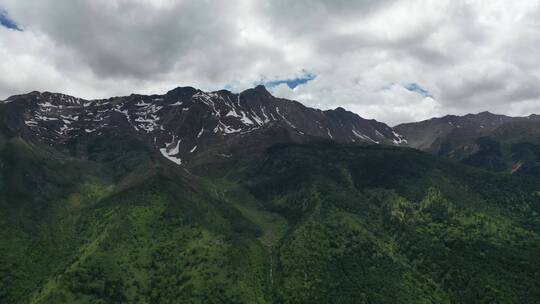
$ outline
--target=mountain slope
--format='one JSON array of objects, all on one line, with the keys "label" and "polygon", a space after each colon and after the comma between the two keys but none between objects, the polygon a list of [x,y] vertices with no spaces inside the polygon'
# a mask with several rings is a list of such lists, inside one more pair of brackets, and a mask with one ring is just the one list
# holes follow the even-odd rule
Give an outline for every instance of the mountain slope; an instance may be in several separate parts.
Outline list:
[{"label": "mountain slope", "polygon": [[[354,142],[366,144],[403,144],[405,140],[385,124],[362,118],[341,108],[325,111],[308,108],[297,102],[273,97],[262,85],[237,94],[225,90],[208,93],[189,87],[177,88],[164,95],[155,95],[149,96],[137,95],[90,101],[59,94],[34,92],[8,98],[1,107],[5,108],[5,122],[11,131],[45,144],[56,146],[61,149],[82,138],[117,132],[136,138],[171,161],[179,165],[203,151],[213,150],[217,153],[227,155],[238,146],[237,142],[246,137],[276,128],[285,132],[288,139],[298,142],[305,142],[317,139],[331,139],[338,142]],[[269,146],[265,143],[262,148]]]},{"label": "mountain slope", "polygon": [[[535,303],[540,296],[540,220],[540,184],[536,178],[490,173],[409,148],[360,144],[351,141],[352,128],[333,133],[334,141],[308,119],[317,115],[330,132],[342,124],[359,130],[381,130],[385,125],[363,120],[343,110],[322,112],[283,100],[272,100],[259,89],[243,92],[245,101],[268,116],[269,102],[275,102],[284,118],[260,125],[239,122],[256,119],[254,112],[235,106],[238,120],[226,120],[224,111],[212,111],[212,102],[192,101],[187,111],[157,110],[155,121],[162,122],[165,130],[145,131],[139,108],[151,111],[160,105],[158,100],[138,105],[140,95],[92,102],[54,96],[52,106],[41,99],[48,94],[32,93],[40,98],[16,97],[0,107],[0,303],[420,303]],[[181,149],[175,155],[158,143],[168,143],[176,136],[184,142],[200,146],[192,153]],[[171,91],[175,100],[195,90],[184,88]],[[231,128],[237,122],[242,131],[227,134],[222,124]],[[203,126],[213,131],[197,137]],[[264,108],[256,103],[259,97],[264,99]]]},{"label": "mountain slope", "polygon": [[537,175],[540,167],[539,141],[540,127],[540,115],[531,115],[527,117],[513,117],[492,114],[488,112],[483,112],[475,115],[471,114],[463,116],[447,116],[440,118],[436,118],[416,123],[409,123],[396,126],[395,129],[407,138],[409,146],[420,149],[492,171],[513,173],[518,174]]},{"label": "mountain slope", "polygon": [[[234,155],[224,160],[205,160],[214,170],[202,175],[192,175],[173,163],[148,151],[141,150],[131,159],[113,155],[105,160],[83,160],[67,157],[32,144],[19,137],[2,137],[2,212],[0,252],[2,278],[0,298],[3,303],[175,303],[306,303],[406,303],[417,302],[446,303],[511,302],[532,303],[539,297],[538,278],[540,196],[537,181],[510,176],[504,177],[469,168],[412,150],[380,147],[345,146],[333,143],[277,145],[250,159]],[[124,168],[122,175],[115,168]]]},{"label": "mountain slope", "polygon": [[[423,301],[432,303],[525,302],[534,302],[538,295],[530,292],[529,288],[537,289],[536,271],[525,270],[536,261],[535,253],[538,249],[538,222],[535,218],[539,208],[536,181],[499,177],[440,160],[422,153],[401,149],[319,146],[285,146],[271,150],[261,169],[252,177],[250,187],[257,197],[270,202],[267,208],[285,214],[297,228],[283,243],[284,251],[280,257],[283,273],[284,298],[292,297],[300,302],[331,302],[334,298],[346,302],[389,303],[402,302],[407,303]],[[525,277],[513,281],[516,271],[521,272]]]}]

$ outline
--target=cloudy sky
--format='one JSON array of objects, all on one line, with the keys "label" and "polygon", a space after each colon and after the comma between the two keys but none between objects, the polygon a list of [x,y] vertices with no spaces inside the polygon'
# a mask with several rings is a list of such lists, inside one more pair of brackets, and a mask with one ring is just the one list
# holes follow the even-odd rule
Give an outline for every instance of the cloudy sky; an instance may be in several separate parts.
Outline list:
[{"label": "cloudy sky", "polygon": [[35,90],[61,92],[85,98],[98,98],[136,93],[162,93],[177,86],[192,86],[206,90],[228,89],[236,92],[263,83],[277,96],[299,100],[307,105],[324,109],[342,106],[363,116],[393,124],[449,114],[458,114],[488,110],[498,113],[517,115],[540,113],[540,1],[470,0],[271,0],[43,0],[37,1],[1,0],[0,6],[0,99]]}]

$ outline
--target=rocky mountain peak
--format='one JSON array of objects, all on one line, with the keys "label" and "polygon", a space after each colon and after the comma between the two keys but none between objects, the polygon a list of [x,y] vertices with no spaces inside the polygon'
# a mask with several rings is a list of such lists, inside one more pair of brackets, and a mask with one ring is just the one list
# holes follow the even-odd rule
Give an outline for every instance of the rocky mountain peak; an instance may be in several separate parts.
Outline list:
[{"label": "rocky mountain peak", "polygon": [[334,110],[322,111],[307,107],[298,102],[273,97],[264,86],[260,85],[237,94],[224,90],[213,92],[205,92],[192,87],[178,87],[162,95],[134,95],[97,100],[86,100],[62,94],[45,92],[35,92],[10,98],[5,105],[10,119],[9,127],[24,136],[51,145],[62,146],[68,143],[90,141],[107,133],[122,134],[144,143],[161,155],[179,165],[206,151],[222,151],[225,156],[232,150],[238,151],[239,142],[253,146],[254,142],[261,147],[272,145],[273,141],[255,140],[261,134],[271,129],[278,129],[283,131],[289,141],[304,142],[316,139],[328,139],[344,143],[401,145],[407,141],[387,125],[373,120],[367,120],[342,108],[338,108]]},{"label": "rocky mountain peak", "polygon": [[257,85],[256,87],[245,90],[239,94],[244,97],[248,100],[253,101],[251,100],[259,101],[263,101],[267,99],[274,98],[274,96],[268,91],[264,85]]}]

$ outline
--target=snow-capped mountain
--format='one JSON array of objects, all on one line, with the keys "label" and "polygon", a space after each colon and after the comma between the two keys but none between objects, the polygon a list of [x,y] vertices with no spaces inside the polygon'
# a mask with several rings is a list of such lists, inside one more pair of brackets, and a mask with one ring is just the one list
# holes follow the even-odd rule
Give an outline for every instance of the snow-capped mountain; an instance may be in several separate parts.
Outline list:
[{"label": "snow-capped mountain", "polygon": [[306,107],[298,102],[274,97],[261,85],[237,94],[224,90],[213,92],[205,92],[189,87],[180,87],[170,91],[164,95],[134,95],[98,100],[86,100],[61,94],[44,92],[34,92],[10,97],[2,103],[5,123],[10,132],[14,132],[52,146],[64,146],[82,139],[106,135],[135,137],[143,142],[169,160],[179,165],[201,152],[210,149],[217,149],[225,155],[246,146],[246,138],[255,137],[270,131],[277,132],[294,142],[303,142],[324,139],[345,143],[400,145],[406,143],[405,139],[384,123],[364,119],[353,113],[340,108],[324,111]]}]

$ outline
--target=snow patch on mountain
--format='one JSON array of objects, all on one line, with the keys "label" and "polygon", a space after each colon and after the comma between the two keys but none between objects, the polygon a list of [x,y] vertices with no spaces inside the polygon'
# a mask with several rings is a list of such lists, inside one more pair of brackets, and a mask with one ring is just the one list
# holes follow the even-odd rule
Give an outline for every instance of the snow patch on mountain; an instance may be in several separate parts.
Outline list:
[{"label": "snow patch on mountain", "polygon": [[182,165],[182,159],[178,157],[180,144],[181,143],[181,139],[178,140],[175,146],[174,145],[174,139],[173,137],[173,141],[170,143],[165,144],[165,147],[160,149],[159,150],[162,155],[163,156],[167,159],[178,165]]}]

